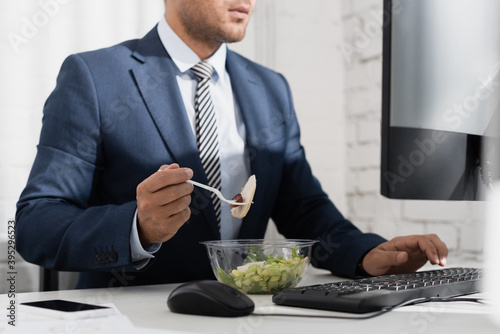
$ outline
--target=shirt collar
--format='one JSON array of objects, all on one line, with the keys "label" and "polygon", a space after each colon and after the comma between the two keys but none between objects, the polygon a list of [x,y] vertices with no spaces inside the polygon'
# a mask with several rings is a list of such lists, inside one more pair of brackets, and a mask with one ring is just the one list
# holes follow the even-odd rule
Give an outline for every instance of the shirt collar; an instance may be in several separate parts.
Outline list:
[{"label": "shirt collar", "polygon": [[[199,62],[202,60],[192,51],[172,29],[168,24],[165,17],[163,17],[158,24],[157,30],[161,41],[164,47],[181,73],[184,73]],[[226,75],[225,66],[227,51],[227,47],[224,42],[215,53],[211,57],[206,60],[209,64],[213,66],[215,70],[214,80],[218,76],[220,77]]]}]

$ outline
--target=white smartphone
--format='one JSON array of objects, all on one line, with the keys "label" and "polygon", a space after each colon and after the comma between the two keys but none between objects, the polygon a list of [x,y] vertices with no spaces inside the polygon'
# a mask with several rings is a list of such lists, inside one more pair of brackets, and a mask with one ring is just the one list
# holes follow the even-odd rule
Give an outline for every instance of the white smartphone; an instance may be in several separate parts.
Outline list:
[{"label": "white smartphone", "polygon": [[64,319],[66,320],[99,317],[106,316],[114,314],[114,309],[106,306],[95,305],[56,299],[58,300],[50,300],[31,302],[25,302],[20,304],[19,310],[32,314],[59,319]]}]

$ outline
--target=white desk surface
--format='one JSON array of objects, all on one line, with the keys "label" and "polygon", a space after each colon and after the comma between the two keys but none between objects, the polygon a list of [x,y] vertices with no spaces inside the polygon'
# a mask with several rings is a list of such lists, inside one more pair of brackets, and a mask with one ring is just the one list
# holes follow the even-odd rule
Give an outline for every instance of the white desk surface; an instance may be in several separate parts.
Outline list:
[{"label": "white desk surface", "polygon": [[[483,305],[463,302],[443,303],[427,303],[415,306],[404,307],[375,318],[366,320],[319,319],[288,316],[268,317],[253,315],[245,317],[227,318],[196,316],[171,313],[166,304],[167,296],[178,284],[156,285],[120,288],[21,293],[16,295],[17,303],[31,301],[57,298],[96,304],[112,303],[138,327],[162,329],[181,332],[253,334],[278,333],[325,333],[329,332],[342,333],[395,333],[399,334],[442,333],[500,333],[500,327],[496,327],[489,316],[487,307]],[[270,295],[250,295],[256,306],[255,312],[262,312],[314,314],[339,314],[341,313],[276,306],[272,303]],[[325,271],[311,268],[308,277],[304,280],[303,285],[339,280]],[[0,307],[5,311],[8,300],[7,295],[0,295]]]}]

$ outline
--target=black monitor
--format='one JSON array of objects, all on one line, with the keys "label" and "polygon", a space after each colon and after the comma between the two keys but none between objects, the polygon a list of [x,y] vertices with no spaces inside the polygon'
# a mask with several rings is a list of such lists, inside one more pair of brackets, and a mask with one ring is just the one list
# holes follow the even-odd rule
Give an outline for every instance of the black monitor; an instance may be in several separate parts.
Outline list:
[{"label": "black monitor", "polygon": [[500,0],[384,0],[382,107],[381,192],[385,197],[401,199],[462,200],[484,200],[488,188],[492,186],[492,179],[497,178],[500,165],[497,161],[500,148],[498,144],[499,132],[496,124],[500,124]]}]

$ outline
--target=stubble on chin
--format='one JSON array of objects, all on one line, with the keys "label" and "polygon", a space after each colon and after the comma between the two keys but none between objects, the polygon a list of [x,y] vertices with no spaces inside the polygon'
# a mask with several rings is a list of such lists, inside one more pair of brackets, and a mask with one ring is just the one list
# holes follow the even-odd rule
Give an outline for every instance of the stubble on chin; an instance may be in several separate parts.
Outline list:
[{"label": "stubble on chin", "polygon": [[202,18],[195,20],[186,17],[184,18],[185,28],[189,35],[199,40],[211,41],[219,43],[233,43],[241,41],[245,35],[248,22],[244,22],[244,20],[240,20],[224,23],[217,19],[211,20],[202,20]]},{"label": "stubble on chin", "polygon": [[211,41],[219,43],[233,43],[241,41],[244,38],[246,30],[245,27],[234,29],[233,30],[227,29],[223,29],[217,26],[204,27],[198,26],[200,27],[191,27],[193,28],[190,32],[191,36],[195,36],[199,40]]}]

